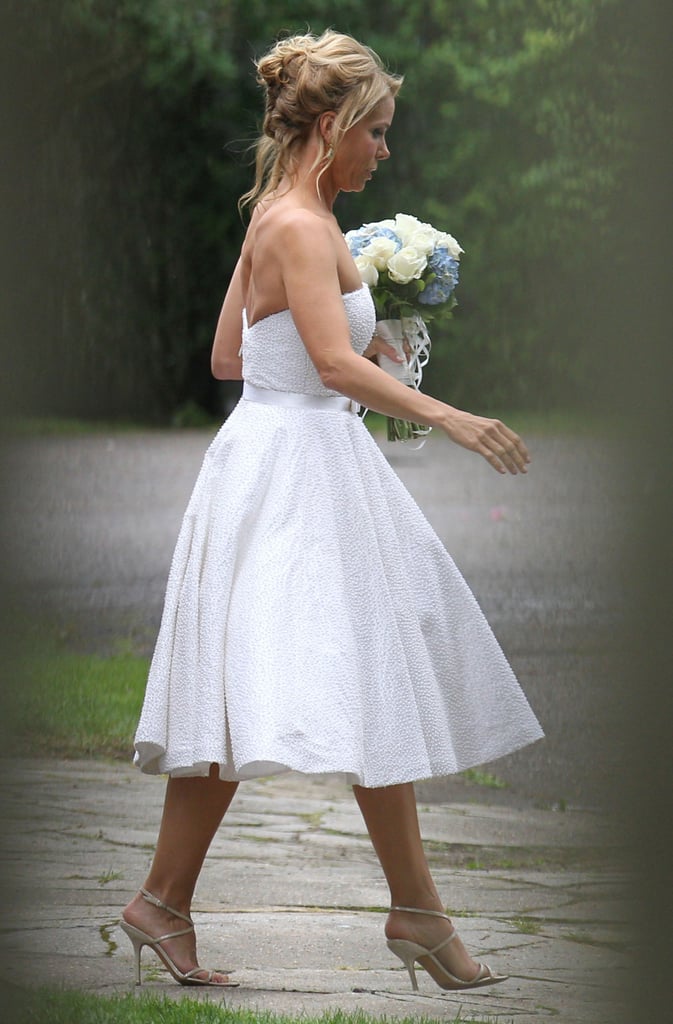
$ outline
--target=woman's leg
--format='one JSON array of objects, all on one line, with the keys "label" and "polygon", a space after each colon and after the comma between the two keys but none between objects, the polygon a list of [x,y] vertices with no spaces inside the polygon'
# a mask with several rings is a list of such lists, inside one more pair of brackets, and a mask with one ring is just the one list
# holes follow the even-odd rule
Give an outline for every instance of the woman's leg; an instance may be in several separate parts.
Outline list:
[{"label": "woman's leg", "polygon": [[[161,825],[152,864],[143,888],[164,903],[189,916],[194,889],[206,854],[215,833],[236,792],[238,783],[219,780],[217,765],[213,765],[208,777],[170,778],[167,785]],[[185,928],[185,922],[145,900],[139,892],[123,911],[123,918],[130,924],[152,936],[157,936]],[[197,966],[195,935],[191,933],[163,942],[162,946],[181,971],[186,972]]]},{"label": "woman's leg", "polygon": [[[417,813],[415,792],[412,783],[381,788],[352,787],[390,889],[391,905],[438,911],[444,910],[429,869],[422,843]],[[431,948],[449,936],[452,927],[448,921],[430,916],[391,912],[388,917],[385,931],[387,939],[407,939]],[[457,938],[442,950],[440,958],[452,974],[467,981],[477,974],[479,966],[467,952],[460,939]]]}]

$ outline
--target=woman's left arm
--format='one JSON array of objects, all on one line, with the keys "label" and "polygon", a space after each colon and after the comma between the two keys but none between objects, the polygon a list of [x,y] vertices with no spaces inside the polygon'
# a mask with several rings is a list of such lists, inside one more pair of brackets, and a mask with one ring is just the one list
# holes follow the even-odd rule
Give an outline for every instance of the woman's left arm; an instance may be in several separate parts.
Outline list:
[{"label": "woman's left arm", "polygon": [[220,312],[211,355],[211,370],[214,377],[219,380],[242,380],[242,359],[240,353],[242,338],[242,315],[244,302],[241,279],[241,264],[240,259],[235,269]]}]

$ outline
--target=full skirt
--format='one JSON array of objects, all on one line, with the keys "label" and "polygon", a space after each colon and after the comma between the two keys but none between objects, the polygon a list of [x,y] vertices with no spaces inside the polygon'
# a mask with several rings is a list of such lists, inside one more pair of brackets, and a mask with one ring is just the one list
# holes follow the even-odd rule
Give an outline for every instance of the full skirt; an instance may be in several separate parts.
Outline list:
[{"label": "full skirt", "polygon": [[348,412],[278,407],[241,400],[208,449],[183,521],[169,577],[163,616],[136,738],[136,762],[145,772],[204,776],[216,762],[222,779],[238,780],[292,770],[308,773],[345,773],[351,782],[376,787],[446,775],[491,761],[543,736],[542,731],[484,616],[452,559],[360,420]]}]

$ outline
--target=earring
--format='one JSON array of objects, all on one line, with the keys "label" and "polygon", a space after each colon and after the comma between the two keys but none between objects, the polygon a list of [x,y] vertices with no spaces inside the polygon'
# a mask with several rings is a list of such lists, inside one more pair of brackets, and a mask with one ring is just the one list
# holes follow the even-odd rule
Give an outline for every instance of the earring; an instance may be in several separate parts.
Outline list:
[{"label": "earring", "polygon": [[331,160],[333,156],[334,152],[333,147],[334,146],[330,145],[327,152],[326,157],[327,160]]}]

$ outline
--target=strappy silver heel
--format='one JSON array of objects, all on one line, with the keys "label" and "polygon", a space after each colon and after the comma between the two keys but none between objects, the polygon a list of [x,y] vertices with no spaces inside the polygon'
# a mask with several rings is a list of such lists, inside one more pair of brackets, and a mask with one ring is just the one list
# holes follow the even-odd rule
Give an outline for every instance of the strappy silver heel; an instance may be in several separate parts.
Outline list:
[{"label": "strappy silver heel", "polygon": [[[194,931],[194,925],[190,917],[169,906],[145,889],[140,887],[140,895],[148,902],[187,923],[189,927],[154,937],[123,920],[119,924],[132,943],[135,956],[136,985],[141,985],[140,955],[143,946],[149,946],[156,954],[177,982],[183,985],[211,985],[219,987],[238,987],[238,982],[216,982],[212,980],[216,973],[228,973],[215,970],[206,970],[198,966],[187,972],[182,972],[163,948],[162,943]],[[195,977],[205,973],[206,977]]]},{"label": "strappy silver heel", "polygon": [[[389,949],[402,960],[409,974],[413,990],[418,991],[415,964],[423,958],[428,958],[438,971],[427,971],[433,979],[443,990],[461,990],[475,988],[498,983],[507,980],[508,976],[495,974],[486,964],[481,964],[475,977],[466,982],[452,974],[436,955],[441,950],[455,940],[458,934],[454,926],[451,934],[435,946],[429,949],[413,941],[401,939],[388,939],[387,944]],[[436,911],[397,906],[392,906],[391,911],[429,915],[443,918],[450,922],[449,915]]]}]

